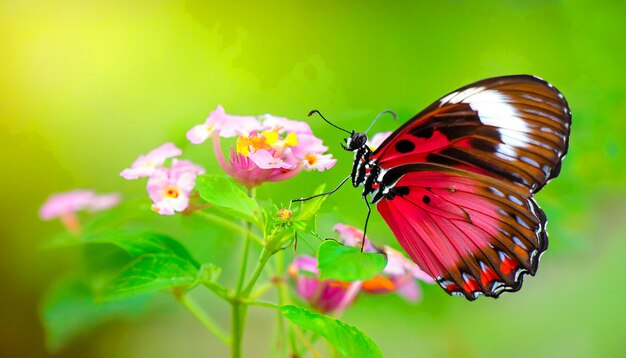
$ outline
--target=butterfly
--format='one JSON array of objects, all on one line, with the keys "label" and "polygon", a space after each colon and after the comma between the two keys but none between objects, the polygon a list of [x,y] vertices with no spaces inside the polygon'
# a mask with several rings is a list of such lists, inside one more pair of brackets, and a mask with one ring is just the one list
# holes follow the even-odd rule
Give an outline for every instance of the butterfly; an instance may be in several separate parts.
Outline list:
[{"label": "butterfly", "polygon": [[532,197],[549,181],[559,174],[562,160],[567,152],[571,123],[571,111],[563,95],[552,85],[538,77],[527,75],[514,75],[485,79],[460,88],[444,96],[416,115],[395,131],[374,151],[369,146],[365,132],[348,131],[324,120],[351,135],[345,141],[344,149],[355,153],[351,174],[333,192],[350,179],[354,187],[363,186],[362,196],[370,211],[370,203],[374,204],[407,254],[449,294],[473,300],[482,294],[496,298],[503,292],[520,290],[525,274],[535,275],[541,254],[548,248],[547,217]]}]

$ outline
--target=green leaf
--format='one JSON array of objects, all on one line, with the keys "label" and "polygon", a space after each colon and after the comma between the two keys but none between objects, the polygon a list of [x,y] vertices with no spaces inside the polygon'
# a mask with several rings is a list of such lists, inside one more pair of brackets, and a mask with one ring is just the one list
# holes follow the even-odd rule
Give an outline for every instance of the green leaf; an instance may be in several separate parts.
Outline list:
[{"label": "green leaf", "polygon": [[[319,197],[302,202],[302,205],[299,211],[294,218],[295,221],[306,221],[314,218],[315,216],[321,208],[322,205],[328,196],[324,195]],[[324,193],[325,189],[325,184],[321,184],[314,192],[313,195]]]},{"label": "green leaf", "polygon": [[366,280],[375,276],[381,272],[386,266],[386,259],[383,254],[361,252],[360,248],[342,245],[335,241],[331,240],[327,240],[321,244],[318,253],[318,267],[320,271],[320,278],[325,279],[334,279],[346,281]]},{"label": "green leaf", "polygon": [[216,282],[218,278],[221,274],[222,270],[221,268],[211,263],[204,263],[201,267],[198,273],[198,280],[203,283],[212,283]]},{"label": "green leaf", "polygon": [[54,246],[68,246],[86,244],[97,244],[108,243],[116,245],[125,251],[131,256],[136,257],[144,254],[155,253],[153,254],[163,253],[176,255],[190,262],[196,267],[200,266],[193,258],[189,252],[180,242],[175,239],[163,234],[151,232],[133,232],[128,230],[116,229],[112,229],[106,231],[82,236],[62,243],[58,243]]},{"label": "green leaf", "polygon": [[258,225],[260,224],[259,218],[261,211],[256,201],[248,196],[244,190],[230,179],[226,177],[210,175],[200,175],[196,181],[196,188],[199,192],[202,199],[218,207],[225,212],[233,216],[250,221]]},{"label": "green leaf", "polygon": [[114,280],[104,287],[102,297],[106,300],[117,299],[179,286],[188,286],[197,282],[197,277],[198,271],[192,263],[176,255],[170,254],[162,253],[160,254],[146,254],[137,258],[128,265]]},{"label": "green leaf", "polygon": [[372,339],[359,329],[334,318],[309,311],[292,305],[280,306],[283,316],[295,324],[301,327],[309,330],[323,337],[333,345],[342,356],[347,357],[362,357],[369,358],[382,357],[382,353],[376,344]]},{"label": "green leaf", "polygon": [[69,278],[60,281],[53,285],[45,296],[40,310],[46,335],[46,345],[51,352],[56,352],[83,334],[105,322],[122,317],[135,316],[144,313],[151,296],[146,295],[138,296],[123,300],[104,302],[96,302],[91,288],[82,280],[75,278]]},{"label": "green leaf", "polygon": [[212,292],[226,300],[228,300],[229,295],[229,291],[224,287],[217,282],[218,277],[221,275],[222,269],[219,267],[211,263],[204,263],[201,267],[197,275],[197,282],[204,285],[209,288]]}]

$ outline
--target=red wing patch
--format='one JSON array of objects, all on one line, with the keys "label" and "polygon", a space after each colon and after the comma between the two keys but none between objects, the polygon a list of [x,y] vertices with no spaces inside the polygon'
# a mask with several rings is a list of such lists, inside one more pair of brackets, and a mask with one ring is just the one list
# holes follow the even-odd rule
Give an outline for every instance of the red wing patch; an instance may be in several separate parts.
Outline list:
[{"label": "red wing patch", "polygon": [[403,172],[391,194],[378,201],[377,207],[404,249],[419,266],[433,277],[450,294],[465,296],[469,301],[477,298],[479,294],[495,297],[506,291],[516,291],[521,287],[523,273],[535,274],[541,253],[547,249],[548,239],[545,229],[546,217],[532,198],[529,189],[523,185],[506,183],[488,176],[434,164],[417,164],[407,168],[402,167],[395,170]]}]

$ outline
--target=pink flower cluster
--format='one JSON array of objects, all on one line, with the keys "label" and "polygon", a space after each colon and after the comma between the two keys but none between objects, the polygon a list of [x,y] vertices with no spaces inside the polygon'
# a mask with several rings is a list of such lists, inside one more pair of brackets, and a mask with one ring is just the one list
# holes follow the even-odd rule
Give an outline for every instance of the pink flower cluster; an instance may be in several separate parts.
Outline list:
[{"label": "pink flower cluster", "polygon": [[162,215],[172,215],[176,212],[181,212],[187,209],[197,176],[204,173],[204,169],[188,160],[173,159],[169,168],[164,165],[166,161],[182,154],[181,150],[171,143],[166,143],[156,148],[144,155],[140,155],[130,168],[124,170],[119,174],[126,179],[131,180],[148,177],[147,190],[150,197],[153,202],[152,209]]},{"label": "pink flower cluster", "polygon": [[[288,179],[296,175],[302,170],[316,170],[321,171],[332,168],[337,161],[329,154],[324,154],[328,148],[322,144],[322,140],[314,136],[309,125],[305,122],[292,120],[267,114],[260,116],[241,116],[226,114],[222,106],[218,106],[208,117],[204,123],[193,127],[187,133],[187,137],[192,144],[199,144],[205,142],[208,138],[212,138],[215,152],[220,166],[237,181],[250,188],[257,186],[265,182],[280,181]],[[226,161],[222,153],[220,138],[232,138],[236,137],[236,145],[230,149],[230,159]]]},{"label": "pink flower cluster", "polygon": [[90,212],[95,212],[107,209],[118,205],[121,200],[120,194],[115,193],[98,195],[92,190],[74,190],[71,191],[53,194],[46,200],[40,209],[39,214],[40,218],[44,220],[50,220],[59,218],[65,227],[70,231],[76,233],[80,230],[78,219],[76,216],[76,212],[84,210]]},{"label": "pink flower cluster", "polygon": [[[218,106],[209,116],[204,123],[193,127],[187,133],[187,137],[192,144],[201,144],[211,137],[219,164],[232,177],[249,188],[257,186],[264,182],[285,180],[294,176],[303,170],[316,170],[321,171],[332,168],[337,161],[329,154],[324,154],[328,148],[322,144],[322,140],[314,136],[307,123],[270,115],[256,116],[240,116],[226,114],[222,107]],[[153,203],[152,209],[162,215],[171,215],[188,209],[197,176],[204,173],[203,168],[187,160],[177,160],[183,151],[171,143],[165,143],[144,155],[140,155],[129,168],[123,170],[120,175],[129,181],[147,177],[147,191]],[[98,198],[91,192],[77,191],[60,198],[53,197],[42,208],[41,217],[45,219],[60,216],[70,218],[67,214],[83,209],[94,210],[101,206],[94,201]],[[230,159],[226,162],[222,153],[220,138],[236,138],[236,144],[231,149]],[[167,160],[171,160],[170,166],[166,167]]]},{"label": "pink flower cluster", "polygon": [[[314,308],[323,313],[333,312],[337,316],[355,300],[359,293],[378,294],[396,292],[409,301],[416,301],[420,299],[421,295],[416,279],[429,283],[434,283],[433,279],[423,271],[413,262],[398,251],[385,245],[382,250],[387,254],[388,263],[381,274],[371,279],[363,281],[347,282],[332,280],[322,280],[316,277],[319,273],[316,258],[309,256],[302,256],[296,257],[289,267],[289,274],[294,281],[298,295],[305,300]],[[361,230],[339,223],[333,229],[338,232],[344,244],[360,248],[363,235]],[[373,245],[366,239],[364,251],[369,252],[375,252]]]}]

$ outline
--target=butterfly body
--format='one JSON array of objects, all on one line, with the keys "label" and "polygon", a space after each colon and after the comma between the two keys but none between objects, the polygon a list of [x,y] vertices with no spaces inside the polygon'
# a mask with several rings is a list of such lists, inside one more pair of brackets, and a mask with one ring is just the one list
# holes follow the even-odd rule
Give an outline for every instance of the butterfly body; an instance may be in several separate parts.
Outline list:
[{"label": "butterfly body", "polygon": [[363,186],[362,198],[370,197],[404,249],[423,270],[433,276],[446,292],[473,300],[481,294],[497,297],[504,291],[517,291],[521,286],[524,273],[535,275],[540,255],[547,249],[546,216],[531,196],[559,173],[561,161],[567,150],[571,118],[571,112],[562,94],[547,82],[533,76],[520,75],[492,78],[471,84],[448,94],[415,116],[392,134],[375,151],[369,147],[365,133],[352,132],[343,149],[355,152],[351,177],[353,186]]}]

